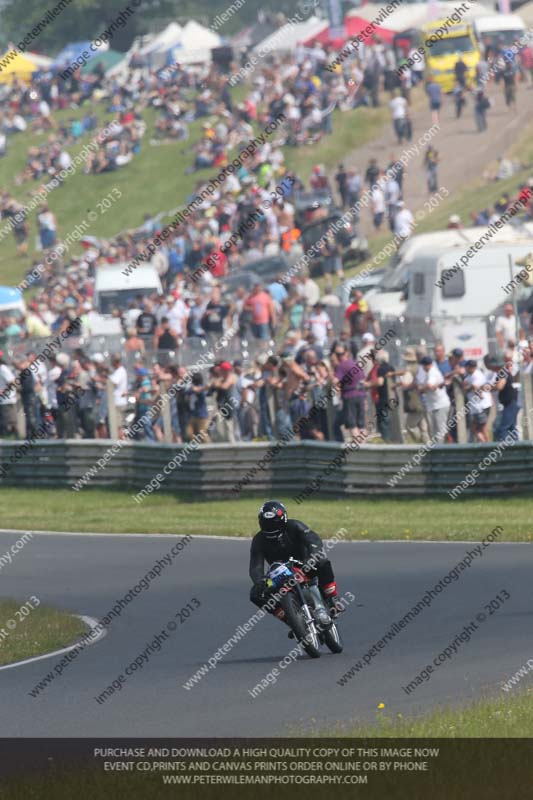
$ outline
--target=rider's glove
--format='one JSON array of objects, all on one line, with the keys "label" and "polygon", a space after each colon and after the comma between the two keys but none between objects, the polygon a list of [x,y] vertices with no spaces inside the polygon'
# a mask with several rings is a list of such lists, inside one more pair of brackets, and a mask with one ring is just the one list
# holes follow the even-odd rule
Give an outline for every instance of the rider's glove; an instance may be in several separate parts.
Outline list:
[{"label": "rider's glove", "polygon": [[266,593],[266,578],[262,578],[253,584],[251,595],[257,602],[261,602],[264,600]]}]

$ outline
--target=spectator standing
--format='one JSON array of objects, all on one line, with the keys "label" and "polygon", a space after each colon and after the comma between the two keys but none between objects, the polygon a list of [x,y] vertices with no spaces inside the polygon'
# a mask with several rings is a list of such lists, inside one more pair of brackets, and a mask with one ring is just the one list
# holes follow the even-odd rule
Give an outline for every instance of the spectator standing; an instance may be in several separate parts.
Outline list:
[{"label": "spectator standing", "polygon": [[95,439],[95,410],[98,394],[98,386],[96,380],[96,368],[87,356],[80,357],[80,368],[77,378],[77,388],[80,390],[77,403],[77,407],[80,425],[83,433],[83,438],[91,439]]},{"label": "spectator standing", "polygon": [[126,332],[126,341],[124,345],[125,352],[137,352],[144,353],[145,349],[145,345],[144,341],[137,333],[135,328],[128,328]]},{"label": "spectator standing", "polygon": [[396,92],[394,97],[389,102],[389,107],[391,112],[393,127],[397,138],[398,144],[402,143],[404,138],[409,138],[407,134],[407,124],[408,104],[406,99],[398,92]]},{"label": "spectator standing", "polygon": [[16,406],[17,396],[15,384],[15,374],[7,364],[2,352],[0,350],[0,438],[6,438],[12,435],[17,435],[17,415]]},{"label": "spectator standing", "polygon": [[386,210],[386,203],[384,191],[377,182],[373,187],[371,193],[371,199],[373,219],[373,223],[376,230],[380,230],[381,226],[383,222]]},{"label": "spectator standing", "polygon": [[78,430],[78,419],[76,410],[74,406],[76,377],[75,372],[70,366],[70,357],[64,353],[58,353],[56,357],[56,362],[62,370],[56,380],[56,396],[57,400],[56,423],[58,437],[63,438],[70,439],[74,438]]},{"label": "spectator standing", "polygon": [[[465,91],[457,82],[453,90],[453,96],[455,108],[455,114],[457,120],[461,117],[463,108],[466,104],[466,99],[464,95]],[[482,81],[479,85],[483,85]]]},{"label": "spectator standing", "polygon": [[171,329],[172,329],[177,337],[182,337],[186,335],[187,321],[189,314],[189,309],[183,299],[178,292],[173,292],[173,301],[166,315],[168,318]]},{"label": "spectator standing", "polygon": [[189,398],[190,412],[190,416],[187,431],[188,441],[198,436],[205,443],[209,441],[209,436],[207,431],[209,422],[209,416],[207,402],[207,390],[201,373],[195,373],[191,379],[191,384],[187,392]]},{"label": "spectator standing", "polygon": [[356,205],[359,200],[362,187],[362,180],[357,170],[353,169],[349,169],[347,174],[346,185],[346,191],[347,195],[346,200],[346,204],[351,208]]},{"label": "spectator standing", "polygon": [[399,201],[397,205],[398,210],[394,220],[394,234],[401,241],[408,239],[412,232],[414,225],[414,218],[412,212],[405,207],[404,201]]},{"label": "spectator standing", "polygon": [[[458,390],[463,391],[465,372],[464,350],[455,347],[448,356],[449,372],[444,372],[447,390],[450,401],[450,410],[449,437],[452,442],[458,442],[457,414],[455,388],[457,386]],[[437,362],[440,369],[443,370],[440,362]],[[437,346],[435,349],[437,355]]]},{"label": "spectator standing", "polygon": [[156,330],[154,337],[153,346],[155,350],[162,351],[176,351],[179,345],[177,337],[170,327],[170,323],[168,317],[163,317],[161,320],[161,324]]},{"label": "spectator standing", "polygon": [[434,124],[439,124],[439,114],[442,103],[442,94],[440,85],[431,76],[426,85],[426,92],[428,96],[432,122]]},{"label": "spectator standing", "polygon": [[39,236],[42,249],[46,250],[54,247],[56,243],[57,223],[55,215],[52,213],[47,205],[43,205],[38,215]]},{"label": "spectator standing", "polygon": [[377,428],[384,442],[389,444],[390,440],[390,406],[387,387],[387,374],[394,372],[394,368],[389,364],[389,355],[385,350],[381,350],[376,353],[375,362],[364,385],[371,390],[371,394],[376,413],[376,418]]},{"label": "spectator standing", "polygon": [[318,345],[322,348],[324,348],[333,335],[333,326],[330,318],[324,307],[323,303],[317,302],[304,324],[304,328],[314,336]]},{"label": "spectator standing", "polygon": [[274,303],[271,296],[263,289],[260,284],[255,284],[249,296],[245,302],[244,308],[251,311],[252,332],[254,337],[262,342],[271,339],[273,329],[276,323],[276,319]]},{"label": "spectator standing", "polygon": [[244,373],[242,362],[239,360],[234,360],[233,366],[237,380],[236,381],[236,389],[239,400],[239,408],[237,413],[237,417],[240,431],[240,439],[243,441],[251,441],[257,436],[258,424],[258,416],[257,411],[254,405],[255,391],[255,384],[253,378],[249,375]]},{"label": "spectator standing", "polygon": [[452,368],[448,359],[446,356],[444,345],[441,343],[437,343],[434,348],[435,358],[435,363],[441,372],[445,378],[450,372]]},{"label": "spectator standing", "polygon": [[388,217],[390,230],[394,232],[394,221],[399,207],[399,203],[401,199],[401,192],[400,187],[396,179],[391,174],[387,180],[385,186],[385,193],[388,210]]},{"label": "spectator standing", "polygon": [[482,132],[487,129],[486,112],[491,105],[482,88],[475,91],[474,111],[475,119],[478,132]]},{"label": "spectator standing", "polygon": [[460,86],[464,89],[466,88],[466,84],[467,66],[461,57],[459,57],[455,64],[454,69],[455,76],[457,81]]},{"label": "spectator standing", "polygon": [[116,413],[119,438],[123,438],[128,392],[128,378],[126,369],[119,354],[114,354],[111,359],[112,371],[109,376],[114,388],[113,393],[113,397]]},{"label": "spectator standing", "polygon": [[516,342],[516,318],[512,303],[505,303],[503,311],[503,315],[499,315],[496,319],[495,326],[495,333],[497,342],[501,352],[508,348],[510,342]]},{"label": "spectator standing", "polygon": [[[147,368],[140,366],[135,366],[135,372],[136,378],[134,386],[134,393],[136,400],[135,422],[140,425],[142,430],[142,436],[149,441],[155,442],[157,439],[152,422],[152,418],[149,412],[152,406],[154,397],[152,383]],[[113,373],[110,378],[113,380]]]},{"label": "spectator standing", "polygon": [[405,364],[405,369],[401,377],[401,383],[403,399],[403,406],[405,414],[405,422],[406,430],[417,443],[428,443],[430,439],[428,422],[423,402],[417,388],[415,380],[419,367],[416,354],[414,348],[406,348],[403,357]]},{"label": "spectator standing", "polygon": [[229,306],[221,301],[221,292],[219,287],[215,286],[212,291],[211,297],[206,306],[201,319],[201,326],[204,332],[210,336],[218,338],[224,333],[224,322],[227,317],[229,310]]},{"label": "spectator standing", "polygon": [[337,185],[338,192],[341,199],[341,203],[343,208],[347,206],[348,197],[347,184],[348,174],[345,169],[343,164],[341,163],[335,176],[335,181]]},{"label": "spectator standing", "polygon": [[512,63],[507,63],[502,73],[502,77],[505,103],[507,108],[512,108],[516,113],[516,75],[514,67]]},{"label": "spectator standing", "polygon": [[375,184],[381,173],[381,171],[378,165],[376,157],[369,160],[369,163],[365,173],[365,180],[370,189]]},{"label": "spectator standing", "polygon": [[464,387],[467,394],[467,398],[469,406],[469,419],[471,435],[473,439],[479,442],[488,442],[488,417],[492,405],[491,388],[484,373],[477,365],[475,360],[471,359],[466,361],[465,366],[465,372]]},{"label": "spectator standing", "polygon": [[429,145],[424,156],[424,163],[426,170],[428,191],[430,194],[436,192],[438,188],[438,182],[437,171],[439,160],[439,155],[437,150],[431,145]]},{"label": "spectator standing", "polygon": [[37,415],[36,413],[38,400],[36,392],[36,376],[30,368],[31,364],[31,360],[27,357],[19,363],[20,370],[19,379],[20,393],[25,420],[25,434],[27,438],[32,438],[36,436],[38,426]]},{"label": "spectator standing", "polygon": [[422,395],[428,418],[430,433],[433,440],[438,444],[442,444],[445,438],[447,418],[450,406],[450,401],[446,391],[444,378],[441,372],[430,356],[423,356],[416,377],[416,383],[419,391]]},{"label": "spectator standing", "polygon": [[360,365],[350,357],[346,347],[339,343],[334,350],[335,362],[334,373],[342,403],[339,422],[349,433],[350,437],[354,437],[365,431],[365,410],[364,406],[365,394],[364,384],[365,374]]},{"label": "spectator standing", "polygon": [[411,68],[413,86],[415,86],[419,83],[422,82],[425,70],[425,56],[414,47],[409,51],[408,58],[414,61]]},{"label": "spectator standing", "polygon": [[495,432],[495,437],[497,441],[503,441],[509,434],[513,439],[518,439],[518,433],[516,423],[519,409],[518,398],[518,388],[520,377],[513,362],[513,354],[508,351],[505,355],[504,367],[500,372],[501,376],[495,383],[495,387],[498,391],[498,401],[503,407],[498,427]]},{"label": "spectator standing", "polygon": [[298,292],[304,301],[306,308],[312,307],[320,300],[320,290],[318,284],[306,272],[300,277],[300,281],[297,285]]},{"label": "spectator standing", "polygon": [[152,342],[156,330],[157,320],[155,315],[152,311],[152,307],[151,303],[147,302],[145,304],[145,308],[137,318],[136,321],[136,327],[138,335],[142,338],[146,345]]},{"label": "spectator standing", "polygon": [[237,377],[230,362],[223,361],[215,369],[214,378],[210,385],[211,390],[215,392],[217,407],[219,411],[224,407],[224,413],[219,416],[216,423],[216,427],[220,434],[222,440],[234,444],[238,441],[239,431],[236,423],[239,401],[237,390]]}]

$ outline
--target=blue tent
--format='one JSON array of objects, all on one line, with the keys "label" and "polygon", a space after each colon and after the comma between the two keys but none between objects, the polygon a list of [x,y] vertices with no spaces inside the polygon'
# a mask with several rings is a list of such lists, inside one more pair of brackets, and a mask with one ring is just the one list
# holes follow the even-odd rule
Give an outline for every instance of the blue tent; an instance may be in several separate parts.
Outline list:
[{"label": "blue tent", "polygon": [[76,61],[83,53],[85,51],[90,54],[89,58],[96,56],[99,52],[100,48],[95,51],[90,50],[91,41],[85,41],[81,42],[76,42],[66,45],[55,58],[51,65],[51,69],[58,69],[67,67],[76,62]]},{"label": "blue tent", "polygon": [[25,307],[21,290],[17,288],[2,286],[0,286],[0,312],[17,308],[23,311]]}]

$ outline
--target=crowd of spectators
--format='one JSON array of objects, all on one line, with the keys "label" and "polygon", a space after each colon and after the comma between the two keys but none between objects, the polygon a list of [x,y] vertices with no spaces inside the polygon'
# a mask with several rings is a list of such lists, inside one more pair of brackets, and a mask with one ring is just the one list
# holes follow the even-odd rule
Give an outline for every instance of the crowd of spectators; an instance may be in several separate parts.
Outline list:
[{"label": "crowd of spectators", "polygon": [[[91,76],[78,71],[65,82],[46,72],[25,85],[16,81],[0,90],[5,104],[2,121],[7,138],[29,127],[47,134],[47,143],[31,150],[20,180],[38,184],[71,165],[68,150],[85,132],[98,129],[94,113],[60,124],[53,118],[56,110],[98,103],[118,120],[85,163],[85,172],[101,173],[127,164],[139,150],[146,128],[142,113],[149,107],[160,111],[152,144],[182,139],[190,156],[188,171],[198,178],[185,206],[203,191],[212,175],[254,138],[254,131],[283,115],[284,124],[255,148],[253,155],[226,177],[155,252],[152,261],[162,280],[164,294],[139,295],[125,308],[111,309],[120,322],[125,344],[122,357],[92,352],[85,345],[93,333],[95,273],[103,264],[125,264],[142,255],[164,226],[164,213],[146,214],[143,224],[106,240],[89,236],[82,239],[83,255],[46,258],[61,241],[58,222],[47,204],[39,205],[35,222],[42,254],[28,270],[36,291],[23,318],[14,313],[0,317],[0,346],[4,351],[0,372],[0,407],[11,406],[0,417],[0,436],[45,429],[48,436],[108,437],[110,432],[108,380],[113,384],[113,400],[121,432],[155,403],[162,392],[188,375],[181,354],[185,340],[210,344],[231,330],[238,350],[244,353],[252,340],[262,352],[250,359],[227,354],[203,375],[195,375],[171,400],[171,434],[174,441],[185,441],[198,433],[212,442],[221,436],[231,441],[278,437],[298,419],[309,415],[312,421],[301,428],[301,438],[342,440],[355,434],[390,441],[393,410],[388,382],[394,380],[409,437],[416,441],[440,432],[451,406],[449,376],[436,386],[435,374],[442,366],[426,353],[373,350],[381,331],[359,291],[344,313],[330,280],[323,293],[306,269],[289,270],[302,254],[296,206],[297,193],[306,187],[300,177],[287,169],[282,147],[313,143],[332,132],[333,111],[380,104],[385,91],[395,119],[408,119],[409,87],[421,79],[418,66],[404,70],[393,49],[377,40],[340,66],[331,67],[332,50],[318,44],[267,58],[254,71],[239,103],[234,101],[227,77],[214,65],[188,67],[177,64],[154,73],[136,56],[123,77],[106,78],[100,68]],[[404,173],[393,154],[385,164],[372,159],[363,174],[341,165],[331,181],[321,165],[314,167],[308,186],[313,191],[335,193],[343,209],[354,205],[366,188],[372,190],[371,222],[378,231],[386,220],[399,242],[411,235],[413,217],[403,203]],[[23,350],[25,341],[52,336],[75,318],[80,320],[78,346],[65,350],[9,390],[10,384],[32,364],[36,352]],[[288,265],[287,273],[228,291],[224,280],[249,268],[260,258],[282,255]],[[1,219],[18,218],[13,230],[20,256],[28,253],[29,221],[19,202],[6,192],[0,198]],[[333,238],[324,244],[322,256],[328,273],[342,276],[342,254]],[[238,401],[232,422],[210,424],[213,414],[231,396]],[[161,415],[144,426],[142,437],[155,442],[167,435]],[[505,354],[516,351],[515,368],[521,370],[528,351],[523,342],[513,350],[507,342],[500,347]],[[308,414],[333,386],[330,412]],[[190,125],[201,119],[201,136],[189,147]],[[487,222],[514,201],[509,195],[497,203]],[[459,358],[463,390],[468,391],[469,366]],[[22,343],[14,359],[7,359],[6,348],[14,341]],[[418,410],[410,410],[408,397],[417,398]],[[407,140],[405,124],[394,128]],[[501,387],[485,390],[492,399]],[[436,183],[436,157],[433,153],[433,179]],[[481,435],[472,422],[471,437]]]},{"label": "crowd of spectators", "polygon": [[[126,355],[87,354],[73,338],[73,347],[43,360],[32,350],[9,363],[4,354],[0,358],[0,436],[33,435],[75,438],[109,438],[111,429],[109,403],[113,405],[119,436],[134,422],[140,422],[137,440],[186,442],[195,437],[204,442],[230,442],[280,439],[298,424],[298,438],[322,441],[393,441],[395,423],[406,442],[451,443],[458,442],[458,397],[469,408],[466,418],[468,441],[477,442],[521,437],[522,379],[533,374],[533,345],[515,318],[513,306],[508,303],[496,321],[496,334],[501,356],[469,360],[458,347],[446,354],[445,346],[397,348],[394,331],[381,332],[360,291],[356,290],[337,330],[332,322],[326,296],[311,305],[304,300],[305,314],[301,328],[287,328],[282,336],[254,358],[213,358],[213,366],[191,372],[176,359],[176,339],[169,316],[156,316],[164,311],[147,304],[129,338],[132,369],[126,370]],[[213,345],[224,331],[234,330],[242,348],[240,316],[236,307],[224,307],[216,286],[199,320],[215,322],[206,340]],[[70,331],[75,321],[74,337],[80,334],[85,320],[73,310],[50,328],[51,333]],[[143,345],[152,335],[153,324],[160,348],[168,357],[148,360]],[[160,408],[159,398],[169,394],[169,422],[165,424],[163,412],[148,414],[150,407]],[[261,290],[256,288],[243,302],[242,309],[250,308]],[[221,419],[216,411],[224,406],[233,409]],[[281,309],[280,320],[287,324],[287,314]],[[267,305],[273,301],[265,291]]]}]

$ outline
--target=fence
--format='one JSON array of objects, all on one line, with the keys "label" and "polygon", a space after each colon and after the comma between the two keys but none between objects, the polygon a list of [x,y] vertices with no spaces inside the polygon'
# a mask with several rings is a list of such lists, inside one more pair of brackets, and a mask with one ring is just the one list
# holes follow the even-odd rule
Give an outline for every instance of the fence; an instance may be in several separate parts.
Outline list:
[{"label": "fence", "polygon": [[[217,343],[215,359],[233,360],[238,358],[248,361],[253,361],[259,353],[271,350],[268,342],[251,339],[244,345],[238,336],[228,337],[228,341],[222,345],[218,343],[216,337],[187,337],[181,341],[176,351],[151,349],[151,337],[145,341],[145,353],[125,350],[126,338],[119,334],[89,336],[70,336],[62,341],[62,351],[71,354],[79,347],[88,354],[101,353],[107,358],[114,353],[120,353],[128,370],[132,368],[134,362],[140,355],[148,366],[158,361],[160,363],[177,362],[188,367],[198,362]],[[4,346],[9,359],[20,358],[27,352],[41,353],[50,342],[52,337],[13,339],[7,340]]]},{"label": "fence", "polygon": [[[312,496],[321,497],[378,495],[411,496],[429,493],[442,494],[452,490],[474,469],[493,448],[492,444],[437,446],[408,471],[392,487],[387,484],[419,450],[418,446],[378,445],[363,445],[359,450],[348,453],[337,468],[331,468],[333,460],[344,452],[341,444],[305,441],[286,444],[270,461],[271,443],[244,443],[234,446],[223,444],[202,445],[187,454],[186,460],[165,478],[161,491],[193,493],[195,498],[233,498],[243,495],[266,495],[297,496],[318,476],[322,476],[321,488]],[[30,453],[11,464],[0,486],[69,487],[88,472],[111,445],[111,441],[62,440],[36,443]],[[127,442],[103,469],[95,470],[89,486],[128,488],[139,491],[187,446]],[[497,461],[483,470],[474,485],[466,489],[465,494],[486,495],[530,492],[533,463],[533,442],[520,442],[502,451]],[[20,443],[2,441],[0,445],[0,463],[5,465]],[[246,477],[247,484],[238,485]]]}]

